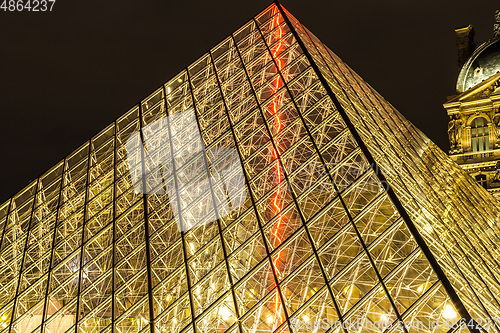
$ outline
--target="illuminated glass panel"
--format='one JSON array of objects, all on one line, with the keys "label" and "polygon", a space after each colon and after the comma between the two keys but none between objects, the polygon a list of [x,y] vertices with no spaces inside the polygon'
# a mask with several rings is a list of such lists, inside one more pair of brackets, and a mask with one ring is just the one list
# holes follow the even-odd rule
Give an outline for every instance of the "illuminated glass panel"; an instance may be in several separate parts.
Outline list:
[{"label": "illuminated glass panel", "polygon": [[477,152],[484,151],[489,149],[489,134],[488,125],[486,119],[482,117],[479,117],[474,119],[471,123],[471,146],[473,152]]}]

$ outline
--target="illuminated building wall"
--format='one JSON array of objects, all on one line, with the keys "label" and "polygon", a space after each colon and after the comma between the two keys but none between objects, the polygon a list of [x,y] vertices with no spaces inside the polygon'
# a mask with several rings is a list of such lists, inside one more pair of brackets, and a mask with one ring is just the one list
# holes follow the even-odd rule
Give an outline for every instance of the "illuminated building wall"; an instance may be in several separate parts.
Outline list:
[{"label": "illuminated building wall", "polygon": [[459,63],[459,73],[456,86],[456,94],[447,98],[447,102],[443,105],[449,118],[448,129],[448,135],[450,146],[449,157],[458,164],[482,186],[488,190],[495,198],[500,198],[500,70],[500,33],[498,27],[500,27],[500,10],[496,10],[495,15],[495,21],[492,38],[476,47],[474,40],[474,27],[469,26],[456,29]]},{"label": "illuminated building wall", "polygon": [[[0,332],[243,332],[377,332],[397,321],[423,326],[404,328],[403,332],[446,332],[461,318],[492,332],[499,331],[492,318],[500,318],[499,212],[494,199],[333,53],[279,5],[273,4],[0,207]],[[314,328],[306,326],[315,321],[323,324]],[[402,332],[396,325],[387,331]]]}]

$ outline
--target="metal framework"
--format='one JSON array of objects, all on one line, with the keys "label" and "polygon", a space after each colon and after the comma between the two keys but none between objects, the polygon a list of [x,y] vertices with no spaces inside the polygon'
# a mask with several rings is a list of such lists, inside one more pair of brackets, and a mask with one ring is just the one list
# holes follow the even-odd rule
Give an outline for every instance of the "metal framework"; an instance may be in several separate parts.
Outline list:
[{"label": "metal framework", "polygon": [[[0,207],[0,333],[48,332],[52,333],[115,332],[291,332],[500,332],[496,318],[500,318],[500,235],[497,202],[375,91],[278,3],[273,4]],[[179,182],[195,185],[202,176],[193,174],[195,159],[186,154],[175,159],[172,178],[160,169],[162,184],[168,182],[176,191],[175,199],[162,191],[139,193],[131,177],[126,142],[136,132],[147,147],[142,129],[165,117],[169,136],[160,153],[174,155],[174,146],[184,145],[191,135],[172,123],[169,116],[193,109],[204,147],[234,148],[243,168],[245,202],[228,213],[216,205],[206,207],[215,220],[180,232],[177,219],[183,220]],[[218,190],[193,196],[189,205],[218,201]],[[206,154],[201,161],[212,174],[222,158]],[[136,167],[147,171],[144,152]],[[143,176],[141,189],[150,188],[149,178]]]}]

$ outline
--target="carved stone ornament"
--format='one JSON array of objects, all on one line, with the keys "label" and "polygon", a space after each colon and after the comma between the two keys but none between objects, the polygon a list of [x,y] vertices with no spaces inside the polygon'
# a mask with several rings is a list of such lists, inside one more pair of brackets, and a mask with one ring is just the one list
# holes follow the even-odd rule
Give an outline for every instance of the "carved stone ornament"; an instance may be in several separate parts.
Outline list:
[{"label": "carved stone ornament", "polygon": [[448,125],[448,133],[450,145],[450,150],[453,150],[456,146],[456,133],[455,135],[456,128],[455,130],[456,124],[456,120],[452,118],[449,122]]}]

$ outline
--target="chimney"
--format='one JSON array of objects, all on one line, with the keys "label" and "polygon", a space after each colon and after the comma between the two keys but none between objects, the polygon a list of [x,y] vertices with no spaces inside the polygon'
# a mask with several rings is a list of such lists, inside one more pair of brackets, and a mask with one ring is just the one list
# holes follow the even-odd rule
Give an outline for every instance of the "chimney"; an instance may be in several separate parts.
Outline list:
[{"label": "chimney", "polygon": [[496,10],[495,13],[494,33],[494,37],[500,37],[500,10]]},{"label": "chimney", "polygon": [[467,60],[472,54],[476,47],[474,40],[474,28],[471,24],[470,26],[455,29],[456,37],[457,35],[456,43],[458,50],[458,67],[461,68]]}]

